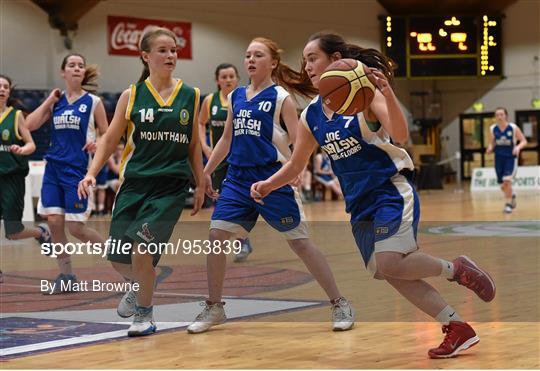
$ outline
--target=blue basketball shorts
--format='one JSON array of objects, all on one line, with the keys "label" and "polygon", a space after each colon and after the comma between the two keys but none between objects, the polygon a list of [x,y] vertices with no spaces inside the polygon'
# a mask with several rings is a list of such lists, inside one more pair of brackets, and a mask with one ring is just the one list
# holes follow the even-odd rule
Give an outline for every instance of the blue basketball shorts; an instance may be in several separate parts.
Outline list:
[{"label": "blue basketball shorts", "polygon": [[284,234],[285,238],[289,240],[308,238],[308,232],[302,205],[297,190],[288,185],[274,191],[263,199],[264,205],[255,202],[250,195],[250,187],[254,182],[266,179],[279,170],[281,164],[274,164],[269,166],[259,167],[242,168],[230,165],[225,179],[222,184],[222,189],[212,216],[210,228],[223,230],[242,235],[248,234],[255,225],[259,215],[271,226],[276,230]]},{"label": "blue basketball shorts", "polygon": [[355,204],[351,210],[351,222],[353,235],[365,265],[372,274],[376,273],[376,252],[391,251],[406,254],[417,250],[417,231],[420,214],[419,199],[411,180],[399,173],[380,186],[370,192]]},{"label": "blue basketball shorts", "polygon": [[497,177],[497,182],[500,184],[507,180],[510,181],[513,179],[517,171],[518,166],[517,161],[517,157],[495,156],[495,169]]},{"label": "blue basketball shorts", "polygon": [[84,177],[85,173],[85,169],[79,169],[50,161],[46,164],[41,191],[41,196],[38,205],[38,213],[45,216],[54,214],[65,215],[65,220],[85,222],[89,218],[91,211],[92,200],[86,199],[79,199],[77,193],[78,184]]}]

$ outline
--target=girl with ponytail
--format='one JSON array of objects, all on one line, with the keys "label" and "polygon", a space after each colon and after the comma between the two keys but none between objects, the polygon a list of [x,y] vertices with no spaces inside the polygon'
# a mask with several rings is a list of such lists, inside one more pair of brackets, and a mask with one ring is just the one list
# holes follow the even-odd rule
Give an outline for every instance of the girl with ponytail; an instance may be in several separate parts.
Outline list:
[{"label": "girl with ponytail", "polygon": [[[219,195],[212,187],[211,175],[219,164],[227,157],[229,165],[211,220],[209,238],[214,246],[223,246],[235,233],[244,236],[255,226],[259,214],[275,229],[282,233],[292,250],[299,256],[329,297],[333,310],[333,329],[337,331],[350,330],[354,324],[354,313],[346,299],[341,296],[329,266],[323,255],[310,240],[299,195],[295,187],[285,184],[270,194],[268,202],[260,206],[249,197],[249,189],[252,183],[274,174],[287,162],[291,154],[289,146],[295,142],[298,120],[296,107],[288,91],[306,95],[315,90],[309,82],[301,81],[301,75],[281,62],[281,51],[274,41],[260,37],[252,40],[245,53],[244,66],[250,79],[250,85],[236,88],[228,97],[228,111],[223,134],[212,152],[204,171],[207,182],[207,194],[214,199]],[[207,331],[213,326],[223,323],[226,319],[222,298],[226,261],[225,253],[211,253],[207,258],[209,297],[202,312],[186,330],[190,333],[199,333]],[[283,120],[285,128],[281,125]]]},{"label": "girl with ponytail", "polygon": [[319,146],[330,156],[333,171],[338,178],[346,200],[346,211],[351,214],[352,232],[366,267],[372,273],[373,278],[385,280],[410,302],[442,324],[443,331],[446,335],[442,343],[428,352],[430,358],[450,358],[478,343],[479,339],[474,331],[424,278],[440,276],[473,290],[482,300],[489,302],[495,297],[495,285],[489,274],[467,257],[461,256],[452,261],[439,259],[419,251],[416,240],[420,212],[418,198],[412,181],[413,163],[406,151],[393,145],[390,138],[397,142],[403,142],[408,138],[407,125],[391,86],[392,76],[392,64],[384,55],[373,49],[366,49],[347,43],[341,36],[334,33],[322,32],[310,37],[303,51],[303,81],[312,83],[316,89],[322,74],[331,63],[342,58],[355,58],[368,66],[375,78],[377,88],[372,102],[364,111],[354,116],[346,116],[337,114],[324,105],[320,97],[316,96],[302,113],[298,133],[298,137],[291,160],[278,172],[266,180],[255,183],[251,188],[251,196],[258,202],[265,202],[273,190],[283,186],[293,179],[302,171],[315,147]]},{"label": "girl with ponytail", "polygon": [[[91,160],[90,154],[95,151],[97,133],[102,136],[107,129],[108,123],[103,103],[95,94],[98,87],[96,79],[98,75],[96,66],[88,65],[84,56],[77,53],[70,53],[63,58],[60,72],[65,84],[65,90],[53,89],[48,97],[35,111],[29,114],[26,120],[29,130],[34,131],[46,123],[51,123],[51,144],[45,155],[46,164],[38,207],[38,213],[46,217],[51,234],[52,243],[67,244],[66,227],[71,235],[84,242],[103,243],[104,239],[93,229],[85,225],[91,213],[93,202],[77,198],[77,185],[84,176]],[[64,252],[56,257],[60,272],[54,283],[53,293],[60,294],[70,290],[77,279],[73,272],[70,256]]]},{"label": "girl with ponytail", "polygon": [[[166,28],[156,28],[145,32],[140,43],[141,58],[144,68],[139,82],[124,91],[120,97],[109,129],[100,141],[100,145],[86,175],[79,185],[79,198],[87,198],[90,187],[96,186],[96,176],[115,150],[123,135],[127,136],[120,168],[120,186],[116,196],[109,233],[111,245],[108,256],[114,269],[132,284],[120,301],[117,308],[118,315],[124,318],[133,317],[133,322],[127,332],[128,336],[141,336],[153,334],[157,329],[154,319],[152,302],[156,279],[155,269],[161,257],[161,252],[145,248],[149,242],[160,246],[168,242],[184,207],[192,175],[196,183],[192,215],[196,214],[204,201],[204,180],[202,174],[202,155],[198,135],[199,89],[190,86],[173,75],[177,60],[177,47],[175,34]],[[119,248],[120,241],[128,242],[129,252]]]}]

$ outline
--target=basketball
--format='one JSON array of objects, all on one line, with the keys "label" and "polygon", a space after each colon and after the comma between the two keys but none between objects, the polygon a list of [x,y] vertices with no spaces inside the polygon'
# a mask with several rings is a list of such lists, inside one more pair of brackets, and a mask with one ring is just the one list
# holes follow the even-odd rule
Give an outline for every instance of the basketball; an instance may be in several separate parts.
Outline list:
[{"label": "basketball", "polygon": [[369,68],[359,61],[352,59],[341,59],[329,65],[322,75],[319,82],[319,89],[322,100],[331,110],[339,114],[349,115],[353,115],[363,111],[372,102],[375,91],[375,84]]}]

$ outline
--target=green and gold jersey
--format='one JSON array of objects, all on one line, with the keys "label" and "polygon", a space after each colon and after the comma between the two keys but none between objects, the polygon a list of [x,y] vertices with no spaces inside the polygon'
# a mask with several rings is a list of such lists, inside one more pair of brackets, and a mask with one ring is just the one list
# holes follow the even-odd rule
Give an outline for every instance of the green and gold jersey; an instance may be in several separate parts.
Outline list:
[{"label": "green and gold jersey", "polygon": [[15,174],[27,174],[29,169],[27,157],[14,154],[10,151],[10,146],[15,144],[21,146],[25,144],[20,135],[18,129],[18,122],[21,111],[17,110],[12,107],[7,107],[0,117],[0,175]]},{"label": "green and gold jersey", "polygon": [[218,141],[221,137],[223,135],[225,122],[227,117],[228,109],[228,104],[226,100],[223,100],[219,91],[213,93],[211,97],[208,109],[209,109],[210,138],[212,149],[216,145]]},{"label": "green and gold jersey", "polygon": [[169,177],[184,179],[190,177],[191,171],[188,159],[188,149],[192,138],[193,120],[198,108],[200,93],[198,88],[193,88],[178,80],[172,93],[166,103],[152,85],[149,79],[130,87],[130,95],[125,117],[129,122],[127,132],[127,141],[122,158],[120,178]]},{"label": "green and gold jersey", "polygon": [[[220,91],[216,91],[218,92],[213,93],[210,99],[209,108],[209,117],[210,139],[210,144],[213,149],[223,134],[224,130],[225,122],[227,118],[228,110],[228,105],[227,98],[223,99],[221,96]],[[226,159],[215,169],[218,170],[227,165]]]}]

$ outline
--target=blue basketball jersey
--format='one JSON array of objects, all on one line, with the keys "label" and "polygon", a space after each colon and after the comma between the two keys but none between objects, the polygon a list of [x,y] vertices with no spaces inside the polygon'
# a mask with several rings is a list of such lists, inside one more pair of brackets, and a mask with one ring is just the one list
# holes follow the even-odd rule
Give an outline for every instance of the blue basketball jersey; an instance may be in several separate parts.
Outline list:
[{"label": "blue basketball jersey", "polygon": [[514,157],[512,152],[517,142],[516,134],[516,130],[517,126],[513,123],[509,123],[503,131],[497,124],[493,124],[490,128],[491,132],[495,139],[495,145],[494,152],[496,156],[510,157]]},{"label": "blue basketball jersey", "polygon": [[45,156],[46,160],[60,163],[73,167],[86,170],[88,166],[90,158],[89,154],[81,149],[88,143],[96,139],[96,132],[94,120],[94,111],[100,99],[96,96],[90,93],[86,93],[70,104],[64,94],[54,106],[52,116],[52,126],[50,147]]},{"label": "blue basketball jersey", "polygon": [[229,96],[233,117],[232,141],[228,159],[229,164],[240,167],[257,167],[269,165],[278,162],[284,163],[290,158],[291,152],[289,147],[290,141],[288,134],[280,125],[281,106],[284,100],[289,94],[280,86],[272,85],[248,100],[246,94],[247,87],[240,87],[234,90]]},{"label": "blue basketball jersey", "polygon": [[379,123],[367,123],[362,113],[352,116],[339,115],[335,113],[329,119],[324,112],[321,99],[318,95],[306,108],[301,114],[301,124],[306,125],[324,152],[329,156],[334,174],[338,177],[345,197],[346,205],[346,211],[350,213],[354,208],[355,202],[386,182],[400,171],[405,169],[414,170],[413,162],[405,150],[390,144],[390,138]]}]

